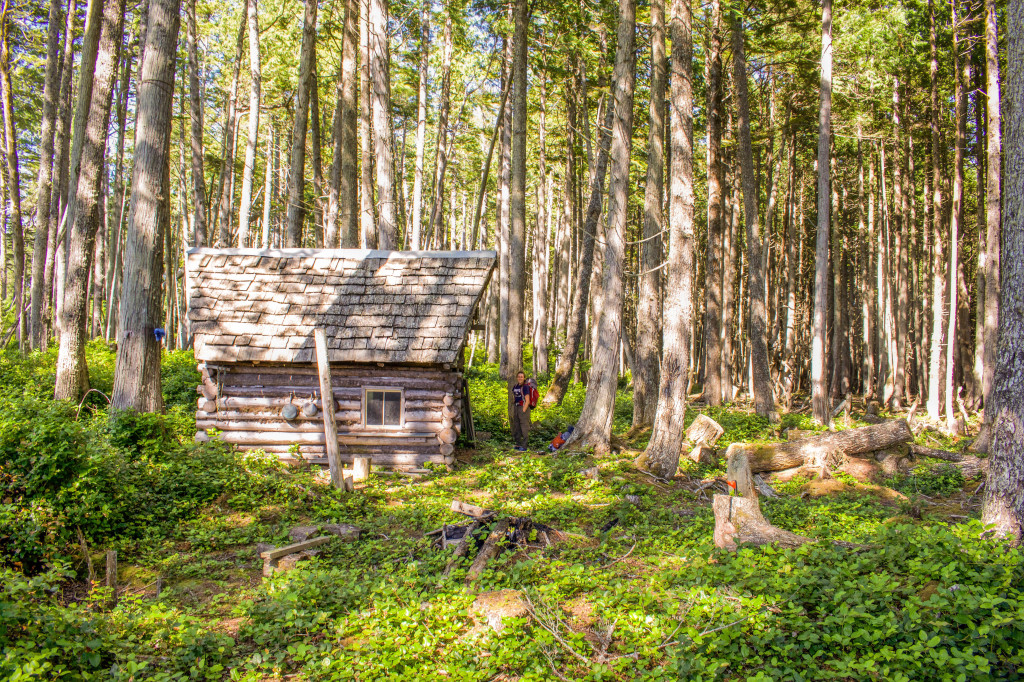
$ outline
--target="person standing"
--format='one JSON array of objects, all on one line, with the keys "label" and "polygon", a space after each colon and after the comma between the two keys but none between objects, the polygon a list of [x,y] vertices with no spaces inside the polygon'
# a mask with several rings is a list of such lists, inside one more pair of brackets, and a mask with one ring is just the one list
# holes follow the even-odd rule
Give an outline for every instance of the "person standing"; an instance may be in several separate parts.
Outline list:
[{"label": "person standing", "polygon": [[531,387],[528,383],[524,372],[520,371],[517,375],[517,383],[511,387],[511,396],[513,404],[511,428],[516,451],[523,452],[527,451],[528,438],[531,425],[530,411],[531,407]]}]

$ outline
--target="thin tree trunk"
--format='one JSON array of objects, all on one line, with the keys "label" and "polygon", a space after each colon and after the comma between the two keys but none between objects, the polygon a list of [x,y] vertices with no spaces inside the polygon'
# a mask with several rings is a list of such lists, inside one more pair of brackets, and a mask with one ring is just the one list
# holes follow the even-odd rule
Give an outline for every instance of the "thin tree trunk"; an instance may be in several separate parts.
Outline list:
[{"label": "thin tree trunk", "polygon": [[395,174],[390,104],[389,62],[387,26],[388,17],[386,0],[369,0],[369,77],[371,85],[372,115],[377,194],[379,205],[379,224],[376,242],[378,248],[388,251],[397,247],[397,232]]},{"label": "thin tree trunk", "polygon": [[420,42],[417,117],[413,198],[410,249],[417,250],[421,248],[424,160],[427,110],[430,36],[430,3],[424,3],[421,11],[420,24]]},{"label": "thin tree trunk", "polygon": [[[503,110],[504,120],[502,125],[501,140],[500,171],[498,181],[498,218],[496,228],[498,249],[499,293],[499,343],[500,347],[499,376],[504,379],[508,379],[509,373],[508,339],[509,305],[510,254],[509,250],[510,208],[511,149],[512,141],[512,117],[511,106]],[[504,48],[506,60],[503,64],[503,76],[510,91],[515,85],[508,68],[513,58],[512,52],[513,42],[506,38]]]},{"label": "thin tree trunk", "polygon": [[[357,139],[357,88],[358,82],[357,61],[359,34],[359,0],[345,0],[342,58],[339,88],[339,105],[341,109],[340,137],[341,143],[338,191],[338,216],[341,246],[349,249],[359,246],[358,178]],[[337,246],[340,238],[336,236],[331,246]],[[335,172],[332,164],[332,177]]]},{"label": "thin tree trunk", "polygon": [[[99,18],[99,34],[91,87],[79,91],[79,112],[83,112],[82,142],[79,147],[78,179],[75,185],[74,206],[70,206],[68,238],[67,280],[64,290],[64,299],[60,310],[61,328],[55,383],[55,399],[78,399],[88,388],[88,373],[85,356],[88,284],[91,273],[91,263],[100,216],[100,194],[113,85],[117,70],[116,58],[123,31],[124,0],[106,3]],[[81,105],[83,97],[88,104]]]},{"label": "thin tree trunk", "polygon": [[324,239],[323,181],[321,119],[319,97],[317,57],[314,48],[314,67],[312,78],[310,100],[310,134],[311,158],[313,177],[313,216],[314,244],[316,248],[325,248]]},{"label": "thin tree trunk", "polygon": [[50,195],[52,188],[55,129],[60,82],[60,46],[64,24],[62,0],[51,0],[49,8],[47,38],[47,55],[44,80],[43,103],[40,138],[39,166],[37,177],[36,226],[33,251],[30,310],[31,349],[39,349],[42,345],[42,309],[44,274],[47,255],[48,228],[50,221]]},{"label": "thin tree trunk", "polygon": [[909,232],[906,211],[906,194],[903,183],[903,170],[906,163],[906,135],[901,133],[900,114],[905,108],[899,102],[900,86],[898,78],[894,80],[893,101],[893,126],[896,131],[895,142],[899,153],[894,155],[893,163],[894,171],[894,203],[896,219],[893,231],[895,258],[894,316],[895,328],[895,355],[892,406],[898,410],[902,409],[905,397],[907,344],[909,304],[909,270],[907,254],[907,245],[909,241]]},{"label": "thin tree trunk", "polygon": [[248,116],[248,135],[246,145],[240,201],[238,232],[238,244],[240,248],[248,247],[248,240],[256,149],[258,141],[261,83],[261,73],[257,0],[247,0],[248,32],[250,71],[250,92]]},{"label": "thin tree trunk", "polygon": [[[360,176],[359,191],[360,213],[359,227],[360,233],[358,244],[365,248],[374,248],[377,244],[375,209],[373,199],[373,150],[371,136],[371,91],[369,73],[370,51],[369,24],[369,11],[362,11],[359,15],[359,106],[359,126]],[[364,3],[355,0],[362,8]]]},{"label": "thin tree trunk", "polygon": [[[513,55],[511,66],[513,96],[512,103],[511,150],[509,188],[509,218],[506,247],[508,258],[508,313],[506,349],[507,360],[503,357],[509,390],[508,407],[510,424],[514,418],[515,404],[511,396],[511,389],[516,382],[517,373],[523,369],[522,346],[525,329],[525,285],[526,208],[527,100],[528,31],[530,20],[528,0],[516,0],[513,10],[514,16]],[[438,178],[443,184],[443,173]]]},{"label": "thin tree trunk", "polygon": [[605,179],[607,173],[612,124],[612,107],[606,106],[604,124],[598,137],[598,152],[585,221],[582,230],[582,242],[578,270],[578,280],[572,290],[572,304],[569,310],[568,327],[565,345],[556,365],[554,377],[543,401],[546,406],[560,404],[564,397],[574,370],[586,326],[585,322],[591,284],[597,226],[601,216]]},{"label": "thin tree trunk", "polygon": [[638,465],[663,478],[671,478],[675,475],[683,442],[693,319],[694,217],[693,161],[692,154],[693,135],[692,14],[689,0],[671,0],[670,38],[672,43],[670,124],[669,223],[670,229],[664,324],[664,345],[660,381],[660,393],[652,435],[646,450],[637,460]]},{"label": "thin tree trunk", "polygon": [[435,154],[434,188],[430,219],[429,239],[443,230],[443,208],[445,196],[444,188],[448,162],[450,102],[451,79],[453,46],[452,41],[452,27],[451,8],[445,8],[445,22],[442,40],[442,75],[441,98],[438,118],[437,143]]},{"label": "thin tree trunk", "polygon": [[[163,409],[160,374],[160,344],[153,331],[161,319],[162,264],[164,254],[163,237],[170,228],[169,200],[170,192],[170,149],[171,115],[180,0],[150,0],[148,26],[145,43],[145,58],[139,82],[131,199],[124,257],[124,277],[119,346],[111,404],[114,409],[130,409],[142,412],[157,412]],[[172,280],[164,283],[169,287],[176,286]]]},{"label": "thin tree trunk", "polygon": [[191,129],[191,166],[193,197],[193,243],[197,246],[203,246],[208,242],[206,221],[207,211],[206,187],[204,171],[203,134],[203,106],[200,88],[200,78],[198,56],[198,40],[195,13],[195,0],[188,0],[186,7]]},{"label": "thin tree trunk", "polygon": [[238,115],[237,100],[240,71],[248,23],[247,7],[243,9],[236,41],[235,58],[231,83],[225,105],[224,123],[223,155],[220,172],[219,187],[219,213],[217,221],[218,235],[217,245],[226,246],[230,244],[232,206],[231,201],[234,182],[235,146],[235,133]]},{"label": "thin tree trunk", "polygon": [[949,261],[949,297],[945,379],[945,402],[947,429],[950,433],[955,433],[956,413],[954,409],[954,399],[958,396],[954,387],[956,365],[954,358],[958,336],[957,332],[959,281],[959,234],[963,211],[964,149],[966,133],[966,102],[965,79],[961,72],[961,65],[964,58],[960,56],[958,34],[960,29],[956,3],[953,2],[953,37],[955,81],[955,153],[949,242],[950,246]]},{"label": "thin tree trunk", "polygon": [[17,136],[15,127],[11,75],[10,37],[9,33],[13,20],[10,14],[10,6],[5,3],[0,22],[0,83],[0,105],[2,105],[5,143],[5,168],[9,199],[10,220],[8,227],[12,237],[13,253],[13,274],[16,334],[19,348],[24,350],[27,339],[25,332],[28,326],[26,322],[24,298],[24,269],[25,265],[24,238],[21,205],[21,186],[17,147]]},{"label": "thin tree trunk", "polygon": [[296,89],[296,101],[293,124],[288,189],[287,224],[285,239],[285,246],[289,248],[299,248],[302,244],[302,234],[305,215],[305,178],[304,174],[307,131],[308,127],[311,90],[314,86],[313,79],[315,55],[317,0],[306,0],[304,6],[302,38],[299,61],[299,74]]},{"label": "thin tree trunk", "polygon": [[941,369],[945,300],[945,285],[942,228],[942,207],[940,157],[937,42],[933,0],[929,0],[930,30],[930,68],[931,90],[930,115],[932,178],[932,245],[933,267],[932,304],[932,331],[930,347],[930,361],[927,409],[929,417],[935,421],[939,420],[943,373]]},{"label": "thin tree trunk", "polygon": [[812,392],[813,416],[818,423],[826,424],[831,422],[827,391],[826,344],[827,331],[826,324],[829,257],[830,199],[831,192],[830,159],[832,84],[832,0],[822,0],[822,37],[820,83],[818,158],[818,225],[816,245],[813,328],[812,347]]},{"label": "thin tree trunk", "polygon": [[[757,414],[777,422],[778,416],[775,409],[768,364],[764,268],[762,252],[763,240],[759,224],[759,214],[757,206],[757,184],[754,172],[750,126],[750,112],[748,98],[747,72],[741,14],[735,7],[731,16],[735,87],[738,107],[739,152],[744,201],[744,220],[746,228],[748,260],[749,336],[752,367],[752,392]],[[826,0],[828,4],[828,59],[831,59],[831,0]],[[823,56],[826,49],[823,29]],[[827,127],[824,131],[826,141],[829,135]],[[828,73],[830,78],[832,68],[829,62]]]},{"label": "thin tree trunk", "polygon": [[707,78],[707,166],[708,170],[707,241],[705,275],[704,351],[705,355],[704,396],[709,405],[717,405],[732,398],[723,394],[722,369],[722,332],[723,216],[724,210],[722,143],[722,114],[723,100],[721,6],[719,0],[711,0],[708,35],[709,51],[706,62]]},{"label": "thin tree trunk", "polygon": [[[983,402],[987,406],[993,386],[996,366],[1000,307],[997,302],[1001,301],[1001,255],[1000,251],[1001,199],[1001,131],[999,67],[998,25],[995,0],[985,0],[986,113],[986,172],[985,213],[986,217],[985,300],[993,303],[985,307],[984,336]],[[986,409],[985,423],[992,423],[990,412]]]},{"label": "thin tree trunk", "polygon": [[546,110],[547,106],[546,91],[546,74],[542,71],[538,74],[540,93],[539,129],[539,165],[541,172],[537,187],[537,219],[534,243],[533,284],[533,329],[533,358],[534,372],[536,376],[546,376],[549,372],[548,360],[549,312],[548,306],[549,272],[549,240],[550,228],[548,217],[549,212],[546,139]]},{"label": "thin tree trunk", "polygon": [[633,370],[633,428],[652,426],[656,414],[660,376],[661,322],[661,263],[663,256],[664,139],[664,130],[667,60],[665,45],[665,0],[652,0],[650,8],[651,16],[651,89],[649,109],[649,127],[643,220],[643,241],[640,247],[637,317],[636,357]]}]

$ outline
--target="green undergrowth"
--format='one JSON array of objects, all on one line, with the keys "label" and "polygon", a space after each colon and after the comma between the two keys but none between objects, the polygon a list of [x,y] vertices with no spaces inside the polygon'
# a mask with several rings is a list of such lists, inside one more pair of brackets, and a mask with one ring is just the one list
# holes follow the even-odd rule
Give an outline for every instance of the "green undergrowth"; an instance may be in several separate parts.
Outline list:
[{"label": "green undergrowth", "polygon": [[[554,680],[1012,680],[1024,675],[1024,566],[1019,552],[986,537],[960,481],[948,471],[915,472],[889,485],[957,507],[949,516],[928,505],[912,519],[907,502],[888,501],[853,481],[839,480],[834,493],[808,497],[805,478],[778,485],[779,499],[763,499],[762,510],[772,524],[822,541],[791,550],[744,547],[732,554],[715,549],[710,500],[692,481],[722,470],[684,462],[684,475],[664,484],[636,470],[632,462],[650,434],[631,432],[630,386],[621,384],[613,426],[619,447],[600,457],[588,452],[514,453],[509,446],[505,385],[494,366],[476,364],[469,376],[477,429],[491,436],[457,452],[459,464],[416,479],[376,474],[355,494],[338,493],[316,469],[283,467],[273,457],[234,453],[224,445],[192,443],[195,376],[188,353],[166,355],[163,376],[169,415],[109,417],[91,395],[85,406],[52,403],[52,355],[0,358],[0,454],[3,517],[0,530],[0,678],[14,680]],[[453,498],[553,527],[565,535],[549,546],[534,534],[531,548],[499,555],[477,583],[466,586],[464,562],[448,578],[441,574],[452,552],[435,546],[425,532],[467,520],[449,509]],[[356,523],[364,532],[355,543],[334,543],[294,570],[263,580],[255,543],[285,544],[294,524]],[[785,428],[811,428],[805,415],[786,415],[778,426],[729,406],[704,410],[727,429],[720,443],[777,439]],[[585,393],[574,384],[562,405],[535,412],[534,449],[578,418]],[[104,549],[118,550],[121,597],[113,608],[104,587],[89,592],[79,529],[100,577]],[[112,374],[112,353],[93,345],[92,357]],[[582,475],[596,465],[598,480]]]}]

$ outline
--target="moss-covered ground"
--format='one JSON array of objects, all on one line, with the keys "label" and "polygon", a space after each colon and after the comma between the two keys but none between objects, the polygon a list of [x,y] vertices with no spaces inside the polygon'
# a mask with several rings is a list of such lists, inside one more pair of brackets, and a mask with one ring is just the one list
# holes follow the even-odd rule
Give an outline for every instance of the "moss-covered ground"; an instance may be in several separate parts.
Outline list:
[{"label": "moss-covered ground", "polygon": [[[562,406],[536,411],[531,453],[514,453],[509,444],[504,385],[489,364],[469,370],[477,430],[491,433],[488,440],[458,450],[458,465],[417,478],[377,474],[353,494],[338,493],[316,470],[283,467],[271,458],[233,453],[226,447],[191,443],[196,376],[188,352],[164,358],[168,417],[107,416],[102,396],[92,393],[82,407],[51,402],[53,354],[0,358],[0,678],[14,680],[85,679],[378,680],[811,680],[1009,680],[1024,677],[1024,563],[1019,552],[985,536],[978,518],[978,484],[949,471],[917,472],[889,482],[907,496],[886,498],[843,476],[825,491],[798,480],[779,486],[780,499],[763,501],[764,514],[776,525],[811,537],[858,542],[859,549],[842,549],[822,540],[794,550],[747,548],[726,554],[713,546],[710,502],[695,483],[722,471],[685,462],[678,477],[666,484],[646,476],[631,464],[649,434],[630,432],[630,392],[624,381],[616,403],[614,451],[598,459],[586,452],[541,454],[548,439],[577,418],[585,389],[574,384]],[[465,519],[448,510],[453,498],[553,526],[568,535],[562,542],[498,556],[477,584],[466,585],[464,568],[441,575],[452,550],[438,549],[424,533]],[[285,544],[291,526],[351,522],[365,531],[358,543],[336,543],[290,572],[263,580],[255,543]],[[732,406],[708,412],[726,428],[722,442],[778,439],[782,428],[812,428],[805,414],[786,415],[780,428]],[[117,549],[122,593],[113,609],[103,587],[90,592],[79,530],[102,577],[102,550]],[[108,389],[114,357],[104,346],[90,347],[93,385]],[[592,465],[600,469],[599,481],[582,475]]]}]

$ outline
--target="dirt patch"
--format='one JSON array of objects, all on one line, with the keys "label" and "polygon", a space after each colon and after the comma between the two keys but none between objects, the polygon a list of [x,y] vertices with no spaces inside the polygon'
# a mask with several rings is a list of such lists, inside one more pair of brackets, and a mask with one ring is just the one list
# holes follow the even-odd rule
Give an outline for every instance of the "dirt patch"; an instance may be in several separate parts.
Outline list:
[{"label": "dirt patch", "polygon": [[477,625],[486,624],[495,632],[500,632],[505,628],[504,620],[508,618],[525,617],[529,612],[529,607],[521,592],[517,590],[505,589],[479,594],[470,607],[469,612],[474,621]]},{"label": "dirt patch", "polygon": [[580,595],[562,605],[562,609],[570,616],[570,623],[577,631],[590,628],[597,623],[597,619],[594,615],[594,606],[585,595]]}]

